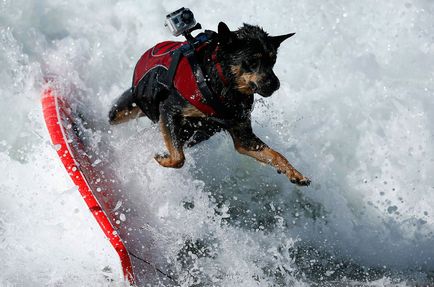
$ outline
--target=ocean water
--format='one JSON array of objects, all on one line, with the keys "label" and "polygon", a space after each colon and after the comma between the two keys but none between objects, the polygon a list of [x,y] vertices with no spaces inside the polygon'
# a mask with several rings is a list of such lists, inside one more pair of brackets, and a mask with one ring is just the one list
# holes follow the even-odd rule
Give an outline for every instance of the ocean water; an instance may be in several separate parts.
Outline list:
[{"label": "ocean water", "polygon": [[49,139],[42,116],[40,97],[45,77],[54,75],[67,87],[74,86],[85,95],[90,112],[102,121],[115,98],[130,85],[133,68],[141,53],[158,42],[173,38],[163,25],[164,15],[182,6],[191,8],[204,28],[215,30],[219,21],[225,21],[233,30],[245,23],[260,25],[272,35],[294,32],[298,33],[281,46],[275,68],[282,87],[270,98],[257,97],[253,114],[254,129],[263,140],[281,152],[303,173],[313,180],[309,188],[297,188],[272,169],[236,153],[228,136],[223,133],[187,151],[187,164],[180,170],[162,169],[153,160],[153,155],[164,150],[158,130],[145,118],[111,128],[111,145],[116,151],[113,158],[118,174],[130,188],[131,196],[146,201],[145,207],[158,228],[153,229],[162,256],[175,270],[178,283],[183,286],[359,286],[434,285],[434,90],[434,2],[428,0],[408,1],[364,1],[359,3],[340,1],[124,1],[2,0],[0,7],[0,169],[0,286],[125,286],[118,258],[65,172]]}]

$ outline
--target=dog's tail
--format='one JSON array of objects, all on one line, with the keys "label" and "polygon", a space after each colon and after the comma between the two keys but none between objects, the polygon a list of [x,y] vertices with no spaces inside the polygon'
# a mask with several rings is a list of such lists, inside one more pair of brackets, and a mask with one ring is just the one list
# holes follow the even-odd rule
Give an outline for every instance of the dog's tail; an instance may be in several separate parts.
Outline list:
[{"label": "dog's tail", "polygon": [[144,115],[141,110],[134,101],[133,91],[132,87],[123,93],[116,101],[112,108],[110,109],[109,114],[109,122],[111,125],[118,124],[125,122],[131,119],[139,117]]}]

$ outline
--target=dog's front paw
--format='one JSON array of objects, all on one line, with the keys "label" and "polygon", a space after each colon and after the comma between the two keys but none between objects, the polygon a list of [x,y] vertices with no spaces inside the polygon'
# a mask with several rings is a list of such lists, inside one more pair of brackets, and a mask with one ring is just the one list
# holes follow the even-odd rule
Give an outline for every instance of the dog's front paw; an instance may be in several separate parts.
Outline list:
[{"label": "dog's front paw", "polygon": [[163,166],[165,165],[167,160],[169,156],[168,154],[162,154],[164,155],[159,154],[155,154],[154,158],[159,164]]},{"label": "dog's front paw", "polygon": [[154,157],[154,158],[161,166],[165,167],[176,168],[180,168],[182,167],[184,163],[184,159],[182,158],[178,159],[174,159],[172,158],[167,154],[162,155],[158,154],[157,153]]},{"label": "dog's front paw", "polygon": [[309,186],[311,182],[310,179],[300,174],[297,174],[290,177],[289,178],[291,182],[300,186]]}]

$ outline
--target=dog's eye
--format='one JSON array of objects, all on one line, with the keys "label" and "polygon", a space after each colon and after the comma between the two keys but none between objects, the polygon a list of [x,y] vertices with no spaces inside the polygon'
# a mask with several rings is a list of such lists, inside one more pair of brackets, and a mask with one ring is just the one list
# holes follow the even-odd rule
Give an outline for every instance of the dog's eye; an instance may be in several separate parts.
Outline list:
[{"label": "dog's eye", "polygon": [[252,59],[245,61],[245,66],[250,69],[254,69],[257,68],[258,64],[259,64],[259,60],[257,59]]}]

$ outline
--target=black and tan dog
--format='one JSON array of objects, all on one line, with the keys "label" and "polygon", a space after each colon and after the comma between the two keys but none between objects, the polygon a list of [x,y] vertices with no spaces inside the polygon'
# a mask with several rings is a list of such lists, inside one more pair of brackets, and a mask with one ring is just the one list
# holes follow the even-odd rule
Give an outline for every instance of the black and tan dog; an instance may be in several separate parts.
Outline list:
[{"label": "black and tan dog", "polygon": [[[109,115],[111,124],[117,124],[141,116],[145,115],[155,122],[159,122],[164,141],[169,154],[155,156],[156,161],[164,167],[181,168],[185,162],[184,146],[190,147],[209,138],[217,132],[224,130],[230,133],[233,140],[235,148],[239,153],[252,157],[261,162],[274,166],[278,172],[286,175],[290,181],[299,185],[309,185],[310,181],[294,168],[285,157],[268,146],[253,133],[251,123],[251,116],[254,92],[266,98],[270,96],[280,87],[279,80],[272,70],[276,61],[277,51],[282,42],[293,35],[270,36],[260,27],[246,24],[235,32],[230,31],[226,24],[221,22],[215,35],[215,45],[209,45],[198,52],[197,58],[202,69],[208,78],[208,84],[221,101],[229,117],[222,118],[207,115],[181,96],[175,89],[169,89],[157,80],[167,69],[150,73],[147,85],[138,92],[127,91],[119,98],[111,110]],[[221,67],[219,71],[210,59],[214,51],[216,58]]]}]

